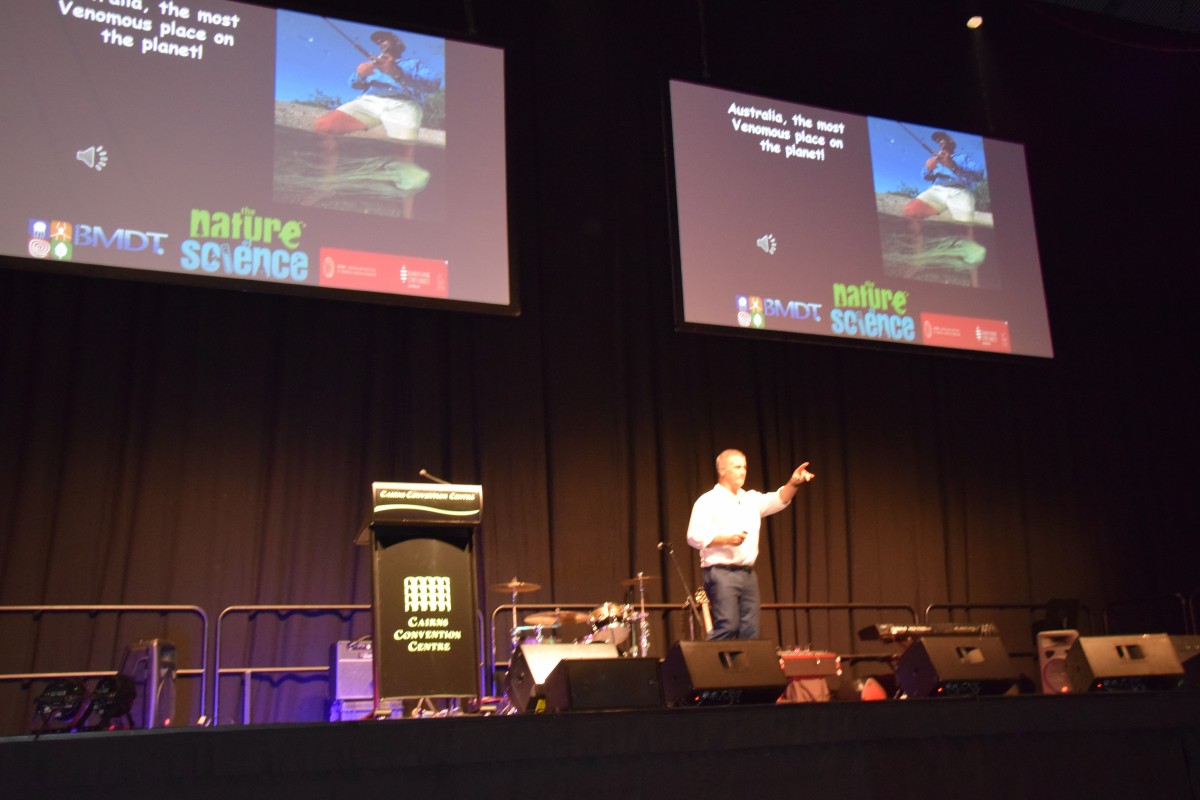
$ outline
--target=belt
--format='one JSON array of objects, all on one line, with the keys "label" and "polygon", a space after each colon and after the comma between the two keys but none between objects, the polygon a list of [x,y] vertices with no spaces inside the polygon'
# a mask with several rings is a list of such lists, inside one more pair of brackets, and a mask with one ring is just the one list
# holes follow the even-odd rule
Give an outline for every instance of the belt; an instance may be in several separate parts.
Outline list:
[{"label": "belt", "polygon": [[734,565],[716,564],[704,569],[720,569],[734,571],[753,572],[753,566],[749,565]]}]

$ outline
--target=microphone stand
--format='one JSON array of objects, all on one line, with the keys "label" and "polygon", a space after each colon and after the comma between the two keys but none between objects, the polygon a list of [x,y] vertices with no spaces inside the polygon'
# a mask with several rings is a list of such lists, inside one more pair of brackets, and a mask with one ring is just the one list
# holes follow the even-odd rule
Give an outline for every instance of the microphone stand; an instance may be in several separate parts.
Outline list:
[{"label": "microphone stand", "polygon": [[665,541],[659,543],[658,549],[666,551],[673,564],[679,579],[687,594],[687,600],[685,604],[691,612],[691,617],[689,621],[690,633],[693,640],[695,639],[695,625],[698,621],[703,627],[703,619],[702,614],[695,599],[694,592],[685,576],[677,559],[672,545]]}]

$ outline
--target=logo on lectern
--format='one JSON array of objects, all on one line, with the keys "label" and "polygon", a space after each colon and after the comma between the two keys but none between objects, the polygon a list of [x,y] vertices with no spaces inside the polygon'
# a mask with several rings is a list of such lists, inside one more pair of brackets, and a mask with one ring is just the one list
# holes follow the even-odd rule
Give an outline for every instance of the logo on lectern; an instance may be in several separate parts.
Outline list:
[{"label": "logo on lectern", "polygon": [[409,576],[404,579],[405,612],[451,612],[451,591],[450,578],[446,576]]}]

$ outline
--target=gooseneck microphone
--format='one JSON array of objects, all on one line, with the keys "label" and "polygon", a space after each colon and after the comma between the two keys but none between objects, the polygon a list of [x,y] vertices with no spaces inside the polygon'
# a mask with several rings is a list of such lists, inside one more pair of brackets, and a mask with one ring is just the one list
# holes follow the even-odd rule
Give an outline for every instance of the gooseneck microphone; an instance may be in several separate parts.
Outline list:
[{"label": "gooseneck microphone", "polygon": [[425,468],[421,468],[418,473],[420,476],[437,483],[449,485],[451,482],[443,479],[428,472]]}]

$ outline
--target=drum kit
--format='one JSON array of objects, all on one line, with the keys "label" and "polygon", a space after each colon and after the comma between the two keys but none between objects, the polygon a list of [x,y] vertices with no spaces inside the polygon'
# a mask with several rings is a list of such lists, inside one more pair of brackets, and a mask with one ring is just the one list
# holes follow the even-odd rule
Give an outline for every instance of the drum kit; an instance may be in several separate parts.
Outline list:
[{"label": "drum kit", "polygon": [[493,591],[510,594],[513,608],[510,635],[513,652],[522,644],[559,643],[562,625],[587,624],[589,632],[572,640],[576,644],[605,643],[615,644],[623,656],[636,657],[649,655],[651,640],[649,618],[645,610],[645,590],[647,584],[656,581],[657,577],[639,572],[635,577],[622,581],[621,585],[627,589],[636,590],[636,602],[624,604],[605,602],[589,612],[558,609],[526,615],[522,620],[518,620],[517,601],[519,595],[539,590],[542,585],[518,580],[515,576],[510,582],[490,585]]}]

